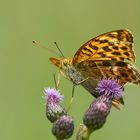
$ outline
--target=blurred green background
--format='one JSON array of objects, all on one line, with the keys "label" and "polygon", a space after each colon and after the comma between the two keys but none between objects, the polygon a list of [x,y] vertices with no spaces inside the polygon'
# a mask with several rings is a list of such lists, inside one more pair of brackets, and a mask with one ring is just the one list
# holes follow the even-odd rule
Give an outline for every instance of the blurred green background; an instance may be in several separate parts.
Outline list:
[{"label": "blurred green background", "polygon": [[[140,6],[140,0],[135,0],[131,1],[127,0],[119,0],[115,1],[109,0],[104,1],[86,0],[42,0],[38,1],[28,0],[1,0],[0,3],[0,78],[0,140],[49,140],[55,140],[51,133],[51,123],[45,118],[45,111],[44,100],[42,99],[44,87],[54,87],[53,75],[57,70],[49,61],[49,57],[59,57],[51,53],[47,50],[33,45],[31,40],[37,40],[42,44],[55,50],[56,50],[55,46],[52,42],[57,41],[65,56],[72,57],[78,48],[85,42],[99,34],[113,30],[124,28],[131,30],[135,38],[134,48],[136,53],[137,59],[136,67],[140,70]],[[93,134],[92,135],[91,139],[97,140],[126,140],[136,140],[140,139],[140,111],[139,107],[140,93],[140,87],[133,85],[127,84],[126,87],[124,101],[125,99],[125,106],[119,111],[113,108],[104,127]],[[79,124],[82,123],[82,116],[92,100],[91,95],[80,86],[76,88],[75,95],[75,99],[72,105],[72,107],[69,113],[74,117],[75,123],[75,131],[77,131]],[[61,92],[65,95],[64,105],[67,106],[71,96],[71,90],[72,84],[62,77],[60,88]],[[72,140],[76,139],[74,135],[71,139]]]}]

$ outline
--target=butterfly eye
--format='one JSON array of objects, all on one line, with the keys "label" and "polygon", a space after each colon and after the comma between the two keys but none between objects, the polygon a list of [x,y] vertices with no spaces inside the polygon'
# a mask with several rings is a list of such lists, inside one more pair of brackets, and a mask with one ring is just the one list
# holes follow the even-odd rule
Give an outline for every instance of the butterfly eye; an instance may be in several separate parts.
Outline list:
[{"label": "butterfly eye", "polygon": [[63,65],[66,66],[67,66],[67,62],[64,62]]}]

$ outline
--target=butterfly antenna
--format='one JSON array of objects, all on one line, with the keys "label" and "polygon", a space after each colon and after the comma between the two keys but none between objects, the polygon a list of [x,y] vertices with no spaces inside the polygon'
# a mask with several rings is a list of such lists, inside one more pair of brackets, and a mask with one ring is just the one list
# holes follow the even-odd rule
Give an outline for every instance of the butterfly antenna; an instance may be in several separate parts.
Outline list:
[{"label": "butterfly antenna", "polygon": [[56,46],[61,55],[62,58],[64,58],[64,55],[58,45],[57,42],[54,42],[54,43]]},{"label": "butterfly antenna", "polygon": [[61,55],[59,54],[55,51],[46,46],[41,45],[40,43],[34,40],[33,39],[32,43],[42,48],[46,49],[50,52],[56,55],[60,55],[59,56]]}]

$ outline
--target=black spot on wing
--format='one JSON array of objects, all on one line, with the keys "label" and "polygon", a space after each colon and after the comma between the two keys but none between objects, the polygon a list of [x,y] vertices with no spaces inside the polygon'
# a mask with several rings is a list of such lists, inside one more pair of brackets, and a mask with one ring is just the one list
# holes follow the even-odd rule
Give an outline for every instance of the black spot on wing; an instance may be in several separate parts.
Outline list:
[{"label": "black spot on wing", "polygon": [[117,61],[116,64],[118,66],[125,66],[123,67],[127,66],[127,63],[122,61]]},{"label": "black spot on wing", "polygon": [[125,51],[128,49],[126,48],[128,47],[124,46],[120,48]]},{"label": "black spot on wing", "polygon": [[131,55],[127,52],[124,52],[124,56],[125,55],[129,57]]},{"label": "black spot on wing", "polygon": [[103,50],[107,52],[113,51],[108,47],[110,46],[105,46],[101,48],[103,49]]},{"label": "black spot on wing", "polygon": [[84,50],[89,52],[92,53],[93,53],[91,50],[85,47],[84,49],[83,47]]},{"label": "black spot on wing", "polygon": [[109,41],[106,39],[102,40],[99,40],[101,44],[102,43],[107,43]]},{"label": "black spot on wing", "polygon": [[111,53],[114,55],[118,55],[116,56],[121,55],[121,53],[116,51]]},{"label": "black spot on wing", "polygon": [[96,50],[100,49],[96,46],[93,46],[91,47],[95,50]]},{"label": "black spot on wing", "polygon": [[106,57],[106,54],[105,54],[101,52],[97,53],[102,57]]},{"label": "black spot on wing", "polygon": [[114,50],[118,50],[119,49],[118,46],[114,46],[116,45],[112,46],[112,47]]},{"label": "black spot on wing", "polygon": [[127,78],[128,76],[128,74],[124,72],[121,72],[121,76]]}]

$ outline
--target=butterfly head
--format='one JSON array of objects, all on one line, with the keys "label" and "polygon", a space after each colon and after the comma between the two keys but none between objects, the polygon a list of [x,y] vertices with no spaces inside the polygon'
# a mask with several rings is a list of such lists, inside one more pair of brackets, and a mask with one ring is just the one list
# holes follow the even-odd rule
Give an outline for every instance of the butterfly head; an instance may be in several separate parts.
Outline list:
[{"label": "butterfly head", "polygon": [[71,65],[72,61],[72,59],[66,58],[59,58],[61,59],[51,57],[50,60],[50,61],[62,71],[64,71]]}]

